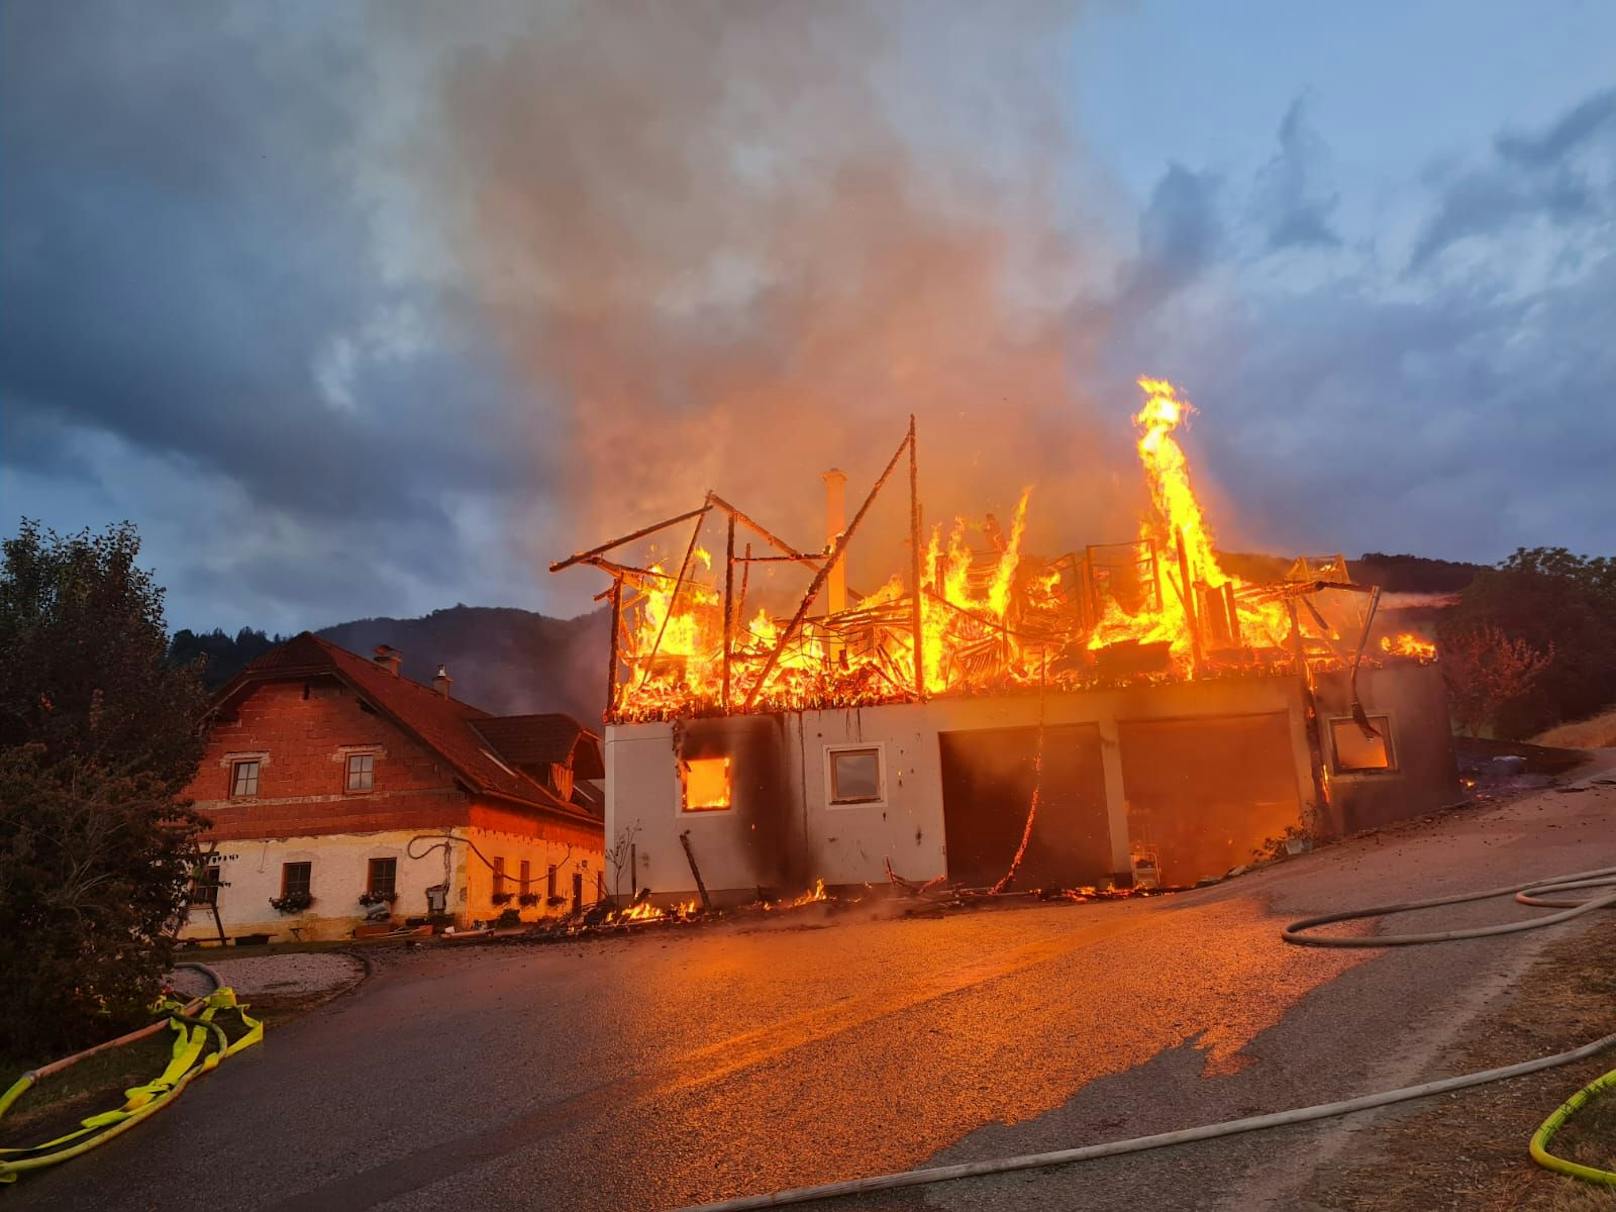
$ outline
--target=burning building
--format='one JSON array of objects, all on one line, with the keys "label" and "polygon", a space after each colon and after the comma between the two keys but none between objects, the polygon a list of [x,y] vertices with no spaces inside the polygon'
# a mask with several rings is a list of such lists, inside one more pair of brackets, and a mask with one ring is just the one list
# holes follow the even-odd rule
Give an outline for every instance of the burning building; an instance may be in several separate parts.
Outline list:
[{"label": "burning building", "polygon": [[[1433,647],[1414,636],[1377,636],[1378,590],[1353,583],[1341,556],[1297,559],[1283,575],[1251,581],[1224,570],[1176,434],[1191,409],[1168,382],[1140,380],[1147,400],[1134,419],[1151,506],[1133,537],[1047,557],[1024,550],[1030,489],[1007,522],[923,526],[915,422],[849,521],[841,471],[826,472],[827,541],[821,550],[797,548],[712,491],[696,508],[551,565],[591,565],[608,574],[612,621],[605,736],[608,845],[634,873],[617,887],[685,900],[699,887],[728,898],[802,887],[820,877],[832,886],[939,877],[973,886],[1064,887],[1148,880],[1182,884],[1227,870],[1277,838],[1348,832],[1450,803],[1458,794],[1446,702]],[[862,595],[848,588],[846,554],[878,495],[907,470],[910,551],[887,582]],[[789,614],[749,601],[755,568],[799,568],[805,583]],[[690,526],[681,560],[631,565],[617,553],[670,527]],[[721,522],[722,556],[710,555],[702,535]]]}]

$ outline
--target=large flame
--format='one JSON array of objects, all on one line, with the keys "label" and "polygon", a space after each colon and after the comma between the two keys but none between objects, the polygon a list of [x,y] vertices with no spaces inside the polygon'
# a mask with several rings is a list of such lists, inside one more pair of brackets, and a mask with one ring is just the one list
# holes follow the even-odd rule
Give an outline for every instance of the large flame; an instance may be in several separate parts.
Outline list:
[{"label": "large flame", "polygon": [[[1142,377],[1145,404],[1134,414],[1139,458],[1151,504],[1132,542],[1046,559],[1023,551],[1032,487],[1022,490],[1006,532],[991,517],[975,525],[960,517],[932,527],[921,557],[919,593],[899,571],[854,605],[834,614],[809,615],[786,637],[787,619],[760,605],[749,620],[733,619],[726,700],[722,578],[705,548],[694,547],[682,579],[660,564],[624,580],[630,590],[618,639],[619,657],[627,669],[610,714],[617,720],[646,719],[734,709],[749,702],[759,710],[860,705],[916,698],[914,655],[917,621],[925,674],[924,695],[976,693],[1046,682],[1074,688],[1120,677],[1196,677],[1213,668],[1266,668],[1279,662],[1339,660],[1339,631],[1312,607],[1300,618],[1293,602],[1301,587],[1248,583],[1224,570],[1178,434],[1196,410],[1170,381]],[[1399,646],[1383,645],[1387,655],[1430,659],[1428,652],[1399,639]]]}]

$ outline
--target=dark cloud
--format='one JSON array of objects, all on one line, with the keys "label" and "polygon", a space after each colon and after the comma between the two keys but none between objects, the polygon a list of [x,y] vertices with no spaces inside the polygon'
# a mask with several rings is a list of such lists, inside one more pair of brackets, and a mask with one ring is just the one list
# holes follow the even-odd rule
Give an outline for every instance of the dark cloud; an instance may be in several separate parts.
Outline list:
[{"label": "dark cloud", "polygon": [[1443,180],[1434,213],[1424,225],[1410,256],[1410,270],[1420,270],[1446,250],[1465,238],[1494,235],[1541,220],[1560,228],[1616,214],[1616,177],[1611,154],[1616,148],[1616,92],[1615,88],[1592,95],[1538,133],[1509,131],[1495,137],[1491,156],[1478,165],[1463,169]]},{"label": "dark cloud", "polygon": [[[370,563],[386,537],[406,533],[425,548],[453,549],[457,536],[445,497],[459,492],[524,497],[531,460],[509,439],[517,395],[475,314],[450,290],[385,275],[376,259],[373,217],[363,198],[360,118],[376,100],[359,29],[319,6],[189,6],[182,13],[134,4],[8,5],[3,42],[4,105],[0,105],[0,212],[7,216],[0,282],[8,313],[0,331],[0,398],[7,417],[6,463],[17,472],[75,476],[90,484],[129,474],[129,465],[96,466],[67,432],[108,433],[192,477],[214,476],[245,494],[262,529],[316,527],[348,533],[349,602],[376,586],[375,610],[386,605],[387,574]],[[269,600],[307,597],[290,578],[274,577],[262,586]]]},{"label": "dark cloud", "polygon": [[[1448,285],[1439,274],[1388,275],[1351,228],[1325,142],[1300,98],[1281,117],[1274,154],[1262,165],[1169,163],[1121,237],[1108,237],[1070,105],[1070,6],[1025,2],[991,23],[933,4],[788,3],[364,9],[292,1],[275,5],[32,4],[0,8],[0,415],[6,510],[67,527],[133,516],[183,625],[297,627],[467,600],[583,608],[592,584],[539,571],[560,552],[722,490],[813,541],[819,468],[835,461],[865,483],[918,412],[928,517],[1002,507],[1035,479],[1034,546],[1128,534],[1141,495],[1126,423],[1141,372],[1177,377],[1205,411],[1189,436],[1227,541],[1274,548],[1395,547],[1487,558],[1525,541],[1611,549],[1606,480],[1616,451],[1606,401],[1616,380],[1616,264],[1609,251],[1616,92],[1600,92],[1539,129],[1505,131],[1465,167],[1438,178],[1412,256],[1416,271],[1468,240],[1492,272]],[[1528,228],[1551,269],[1530,279],[1500,249]],[[1327,259],[1251,253],[1334,249]]]},{"label": "dark cloud", "polygon": [[1339,193],[1325,191],[1323,179],[1328,167],[1328,146],[1307,122],[1305,99],[1298,97],[1287,110],[1278,130],[1279,149],[1257,177],[1256,218],[1265,231],[1267,247],[1273,251],[1289,248],[1336,247],[1342,242],[1332,226],[1332,215],[1339,202]]}]

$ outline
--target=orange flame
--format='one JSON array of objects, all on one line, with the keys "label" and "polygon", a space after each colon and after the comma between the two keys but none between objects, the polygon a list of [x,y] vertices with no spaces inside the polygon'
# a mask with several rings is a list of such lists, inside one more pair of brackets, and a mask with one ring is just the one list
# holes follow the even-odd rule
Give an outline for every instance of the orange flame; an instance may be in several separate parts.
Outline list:
[{"label": "orange flame", "polygon": [[1022,490],[1006,532],[991,518],[973,527],[962,518],[933,526],[922,554],[919,587],[897,572],[850,608],[833,614],[806,615],[788,638],[784,620],[760,606],[750,620],[733,619],[725,700],[724,601],[707,550],[696,545],[681,584],[660,564],[625,576],[626,597],[617,651],[628,671],[610,715],[617,720],[656,719],[733,709],[750,700],[758,710],[840,707],[915,699],[914,651],[917,621],[928,695],[971,693],[1051,682],[1071,687],[1093,684],[1103,673],[1102,654],[1120,643],[1146,655],[1158,645],[1164,664],[1136,676],[1201,677],[1200,663],[1257,666],[1295,660],[1299,648],[1311,643],[1306,661],[1338,660],[1336,626],[1315,612],[1298,618],[1286,601],[1299,591],[1247,583],[1224,570],[1178,434],[1196,411],[1172,382],[1142,377],[1145,404],[1132,417],[1150,504],[1132,543],[1109,547],[1120,562],[1100,567],[1092,550],[1048,560],[1023,552],[1032,487]]},{"label": "orange flame", "polygon": [[1410,632],[1402,632],[1392,636],[1383,636],[1380,641],[1381,650],[1389,655],[1413,658],[1422,662],[1431,662],[1437,658],[1437,647],[1435,643]]}]

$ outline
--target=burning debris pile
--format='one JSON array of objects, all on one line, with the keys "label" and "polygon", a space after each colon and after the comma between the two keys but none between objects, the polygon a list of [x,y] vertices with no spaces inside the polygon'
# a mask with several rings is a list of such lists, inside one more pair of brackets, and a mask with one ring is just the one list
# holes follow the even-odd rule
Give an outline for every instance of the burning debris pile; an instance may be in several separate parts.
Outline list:
[{"label": "burning debris pile", "polygon": [[[607,720],[623,722],[761,710],[845,707],[1043,686],[1071,689],[1129,682],[1195,679],[1279,669],[1342,667],[1362,660],[1379,592],[1350,582],[1343,557],[1297,560],[1283,581],[1251,583],[1223,570],[1177,432],[1194,410],[1168,381],[1140,379],[1147,401],[1133,419],[1152,507],[1129,542],[1087,546],[1049,559],[1022,548],[1033,489],[1023,491],[1007,529],[991,516],[977,528],[960,519],[922,532],[914,422],[853,518],[817,553],[790,544],[713,492],[695,509],[557,562],[550,571],[588,563],[610,574],[613,618]],[[911,566],[848,604],[844,555],[866,514],[907,453],[909,471]],[[783,618],[760,606],[748,616],[753,566],[793,564],[812,574],[793,614]],[[681,523],[694,524],[679,564],[630,565],[609,558],[607,553]],[[1407,633],[1381,640],[1381,658],[1433,660],[1434,645]],[[701,543],[704,524],[719,515],[727,521],[720,561]],[[767,553],[735,549],[739,530],[762,542]]]}]

